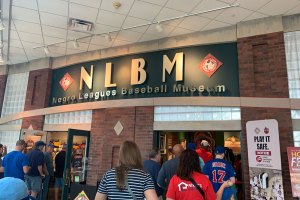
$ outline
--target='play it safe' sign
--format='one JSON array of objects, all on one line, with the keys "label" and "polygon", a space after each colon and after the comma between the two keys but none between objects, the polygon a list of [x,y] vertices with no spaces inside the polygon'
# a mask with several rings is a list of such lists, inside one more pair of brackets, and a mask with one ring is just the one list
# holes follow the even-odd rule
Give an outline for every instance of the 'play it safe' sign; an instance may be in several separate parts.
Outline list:
[{"label": "'play it safe' sign", "polygon": [[274,169],[281,169],[281,158],[279,152],[280,152],[279,135],[278,126],[278,122],[274,119],[269,119],[271,120],[266,120],[248,121],[246,125],[247,135],[248,151],[249,167],[256,167]]},{"label": "'play it safe' sign", "polygon": [[250,181],[250,194],[252,200],[270,199],[277,200],[284,200],[284,195],[282,178],[281,163],[280,149],[279,136],[279,129],[277,120],[273,119],[265,120],[248,121],[246,124],[247,139],[248,149],[249,171]]}]

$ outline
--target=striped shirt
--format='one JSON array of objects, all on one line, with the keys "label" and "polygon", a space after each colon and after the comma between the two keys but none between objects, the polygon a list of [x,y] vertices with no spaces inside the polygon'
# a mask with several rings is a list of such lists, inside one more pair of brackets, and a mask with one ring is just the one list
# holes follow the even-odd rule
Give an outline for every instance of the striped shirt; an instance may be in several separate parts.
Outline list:
[{"label": "striped shirt", "polygon": [[[119,190],[116,186],[116,172],[115,168],[112,169],[107,171],[104,175],[100,183],[98,188],[98,192],[107,195],[107,199],[116,200],[133,199],[132,197],[127,190],[128,189],[123,190]],[[151,189],[155,189],[154,184],[150,175],[147,173],[141,170],[137,169],[131,169],[128,173],[128,183],[133,193],[138,200],[142,200],[145,198],[144,195],[144,191]]]}]

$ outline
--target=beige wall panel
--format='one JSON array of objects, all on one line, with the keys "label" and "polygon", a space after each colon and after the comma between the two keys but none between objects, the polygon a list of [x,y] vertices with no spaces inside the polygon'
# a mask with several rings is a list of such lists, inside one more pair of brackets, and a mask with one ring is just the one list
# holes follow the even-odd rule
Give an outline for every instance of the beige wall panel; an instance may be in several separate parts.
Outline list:
[{"label": "beige wall panel", "polygon": [[22,64],[10,65],[9,64],[8,70],[8,74],[15,74],[29,72],[29,65],[26,63],[20,63]]},{"label": "beige wall panel", "polygon": [[170,106],[175,105],[173,106],[180,105],[185,105],[204,106],[225,106],[240,107],[240,98],[238,97],[167,97],[163,98],[155,98],[154,101],[154,105],[159,106],[157,105],[164,106],[162,105]]},{"label": "beige wall panel", "polygon": [[214,44],[219,43],[236,41],[236,27],[234,26],[224,28],[206,31],[193,33],[164,39],[161,39],[159,45],[159,49],[163,49],[176,48],[186,46],[191,46],[209,44]]},{"label": "beige wall panel", "polygon": [[277,108],[283,108],[300,109],[299,102],[300,100],[293,100],[293,107],[291,107],[291,100],[287,98],[262,98],[240,97],[167,97],[163,98],[153,98],[133,99],[117,100],[103,101],[91,102],[75,104],[60,106],[52,107],[27,111],[22,112],[1,118],[0,119],[0,125],[8,122],[26,117],[66,112],[98,109],[102,108],[119,107],[146,106],[185,106],[208,106],[247,107],[254,107]]},{"label": "beige wall panel", "polygon": [[189,131],[216,131],[221,131],[227,130],[236,131],[240,131],[241,129],[241,121],[239,120],[233,120],[231,121],[207,121],[189,122],[183,121],[185,122],[154,122],[154,126],[153,130],[159,131],[160,130],[169,131],[167,130],[184,131],[182,130]]},{"label": "beige wall panel", "polygon": [[42,58],[44,59],[39,59],[31,61],[28,63],[29,67],[29,70],[32,71],[42,69],[49,68],[51,64],[51,58]]},{"label": "beige wall panel", "polygon": [[60,56],[62,57],[58,57],[52,58],[51,68],[54,69],[66,66],[67,64],[66,65],[67,61],[67,57],[65,56]]},{"label": "beige wall panel", "polygon": [[91,129],[91,124],[45,124],[43,128],[43,131],[68,131],[69,128],[73,129],[84,130],[90,131]]},{"label": "beige wall panel", "polygon": [[96,51],[81,53],[67,56],[67,57],[65,65],[66,66],[70,65],[75,64],[86,62],[94,60],[97,60],[101,58],[101,52],[97,50]]},{"label": "beige wall panel", "polygon": [[291,107],[291,109],[300,110],[300,99],[290,99]]},{"label": "beige wall panel", "polygon": [[101,102],[93,102],[92,105],[92,109],[108,108],[111,107],[125,107],[142,106],[153,106],[153,98],[145,98],[143,99],[134,99],[118,100],[104,101],[100,103]]},{"label": "beige wall panel", "polygon": [[287,16],[283,17],[283,26],[284,32],[286,32],[299,31],[300,29],[300,14],[296,14],[296,15]]},{"label": "beige wall panel", "polygon": [[241,97],[241,106],[248,107],[257,107],[274,108],[290,108],[290,99],[286,98],[261,98]]},{"label": "beige wall panel", "polygon": [[152,41],[145,42],[134,44],[136,45],[130,45],[129,48],[129,53],[131,54],[135,54],[143,52],[151,52],[156,51],[160,48],[159,47],[160,40],[156,40],[156,42]]},{"label": "beige wall panel", "polygon": [[237,24],[237,38],[240,38],[252,36],[259,35],[276,32],[283,31],[283,29],[282,16],[274,16],[276,17],[271,17],[258,19],[240,23]]}]

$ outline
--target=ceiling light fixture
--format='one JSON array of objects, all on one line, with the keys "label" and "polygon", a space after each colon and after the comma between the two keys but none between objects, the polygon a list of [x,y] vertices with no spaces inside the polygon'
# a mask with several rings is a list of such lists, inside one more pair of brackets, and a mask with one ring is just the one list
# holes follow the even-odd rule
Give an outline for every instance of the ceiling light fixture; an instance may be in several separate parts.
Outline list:
[{"label": "ceiling light fixture", "polygon": [[76,39],[73,41],[73,44],[74,48],[77,48],[75,49],[79,48],[79,44]]},{"label": "ceiling light fixture", "polygon": [[162,32],[163,31],[163,27],[161,23],[159,22],[158,22],[155,27],[158,32]]},{"label": "ceiling light fixture", "polygon": [[107,42],[111,42],[112,40],[110,33],[106,33],[108,34],[104,34],[106,35],[104,36]]},{"label": "ceiling light fixture", "polygon": [[48,48],[48,46],[46,46],[43,48],[46,55],[49,55],[50,53],[50,52]]}]

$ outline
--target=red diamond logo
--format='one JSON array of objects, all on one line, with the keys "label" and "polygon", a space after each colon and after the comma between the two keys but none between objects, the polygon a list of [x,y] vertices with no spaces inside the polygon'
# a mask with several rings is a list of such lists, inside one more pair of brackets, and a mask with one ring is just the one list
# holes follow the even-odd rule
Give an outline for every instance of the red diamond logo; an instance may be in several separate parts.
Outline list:
[{"label": "red diamond logo", "polygon": [[66,91],[69,87],[74,81],[71,76],[67,73],[66,73],[60,81],[61,82],[59,82],[63,90]]},{"label": "red diamond logo", "polygon": [[205,57],[200,63],[198,67],[201,70],[209,77],[211,77],[223,63],[220,61],[215,57],[211,54],[210,53],[205,56]]}]

